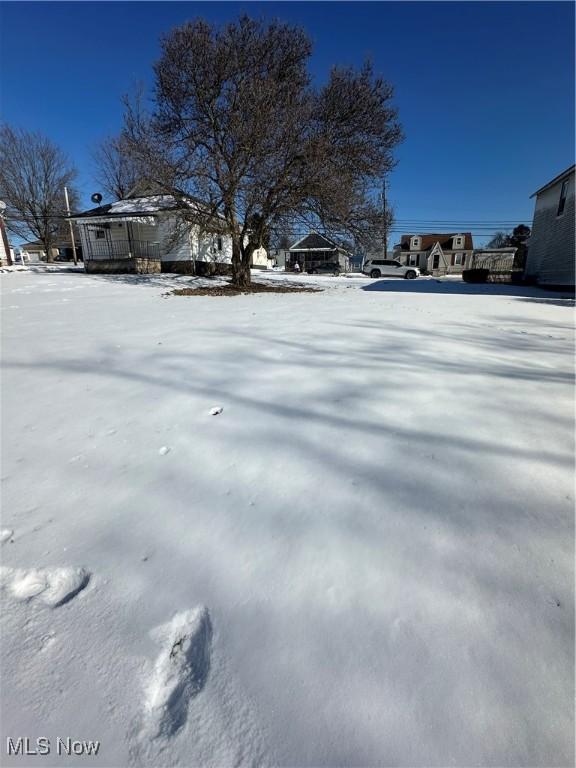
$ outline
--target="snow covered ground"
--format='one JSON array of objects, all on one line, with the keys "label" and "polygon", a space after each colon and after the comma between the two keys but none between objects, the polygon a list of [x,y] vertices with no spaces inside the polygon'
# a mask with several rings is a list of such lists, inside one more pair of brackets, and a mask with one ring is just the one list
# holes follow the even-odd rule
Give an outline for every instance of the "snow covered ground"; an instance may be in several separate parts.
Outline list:
[{"label": "snow covered ground", "polygon": [[[2,381],[1,664],[2,694],[0,762],[4,765],[196,766],[570,766],[574,760],[573,310],[569,298],[533,289],[420,279],[412,281],[298,277],[327,288],[321,293],[196,297],[164,296],[169,287],[191,283],[190,278],[102,276],[41,270],[2,275]],[[5,739],[51,738],[51,753],[44,757],[7,757]],[[96,756],[57,755],[57,738],[101,742]],[[262,279],[287,280],[278,272]]]}]

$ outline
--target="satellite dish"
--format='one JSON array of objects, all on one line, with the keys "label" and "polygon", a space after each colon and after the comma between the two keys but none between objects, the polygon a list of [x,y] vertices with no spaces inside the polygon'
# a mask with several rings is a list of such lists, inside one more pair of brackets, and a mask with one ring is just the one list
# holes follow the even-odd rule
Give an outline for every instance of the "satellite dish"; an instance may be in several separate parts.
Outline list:
[{"label": "satellite dish", "polygon": [[91,197],[91,201],[97,205],[101,205],[100,204],[102,200],[102,195],[99,193],[93,193]]}]

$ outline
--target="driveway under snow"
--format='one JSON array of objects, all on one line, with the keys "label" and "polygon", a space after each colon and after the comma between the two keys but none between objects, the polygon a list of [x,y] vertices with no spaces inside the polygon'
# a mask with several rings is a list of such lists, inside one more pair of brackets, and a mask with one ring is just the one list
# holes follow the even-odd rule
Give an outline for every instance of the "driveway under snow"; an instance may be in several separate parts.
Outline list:
[{"label": "driveway under snow", "polygon": [[[162,296],[172,285],[188,285],[189,278],[100,276],[59,272],[3,274],[2,332],[3,480],[2,532],[1,759],[2,765],[361,766],[569,766],[574,762],[573,311],[569,298],[535,289],[463,285],[457,281],[314,278],[325,292],[208,297]],[[6,737],[50,738],[51,754],[30,759],[6,756]],[[96,757],[66,756],[58,739],[100,742]]]}]

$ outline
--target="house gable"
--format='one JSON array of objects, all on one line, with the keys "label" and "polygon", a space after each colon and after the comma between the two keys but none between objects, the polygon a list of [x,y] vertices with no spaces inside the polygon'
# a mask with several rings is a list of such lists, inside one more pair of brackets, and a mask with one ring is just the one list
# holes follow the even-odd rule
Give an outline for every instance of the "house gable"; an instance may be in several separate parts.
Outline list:
[{"label": "house gable", "polygon": [[297,241],[290,247],[289,251],[321,251],[336,250],[341,253],[349,256],[350,252],[341,245],[332,240],[326,236],[318,233],[309,233]]}]

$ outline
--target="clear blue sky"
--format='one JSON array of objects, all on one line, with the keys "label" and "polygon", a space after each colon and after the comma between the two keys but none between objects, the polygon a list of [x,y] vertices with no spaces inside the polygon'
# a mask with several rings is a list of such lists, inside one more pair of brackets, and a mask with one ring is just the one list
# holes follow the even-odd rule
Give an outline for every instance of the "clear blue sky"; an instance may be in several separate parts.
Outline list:
[{"label": "clear blue sky", "polygon": [[119,131],[122,118],[121,96],[137,81],[151,82],[151,67],[159,52],[158,35],[197,15],[218,23],[237,17],[240,12],[266,17],[273,16],[305,26],[315,45],[310,68],[320,83],[333,64],[358,65],[369,55],[378,71],[395,85],[395,99],[407,139],[397,153],[399,164],[390,178],[389,196],[404,231],[416,229],[409,222],[448,222],[454,226],[418,226],[429,231],[465,228],[465,223],[506,221],[531,222],[533,205],[528,196],[574,161],[574,4],[550,2],[232,3],[3,3],[1,7],[1,110],[4,121],[43,132],[65,149],[80,170],[80,188],[86,205],[95,186],[89,148],[104,135]]}]

